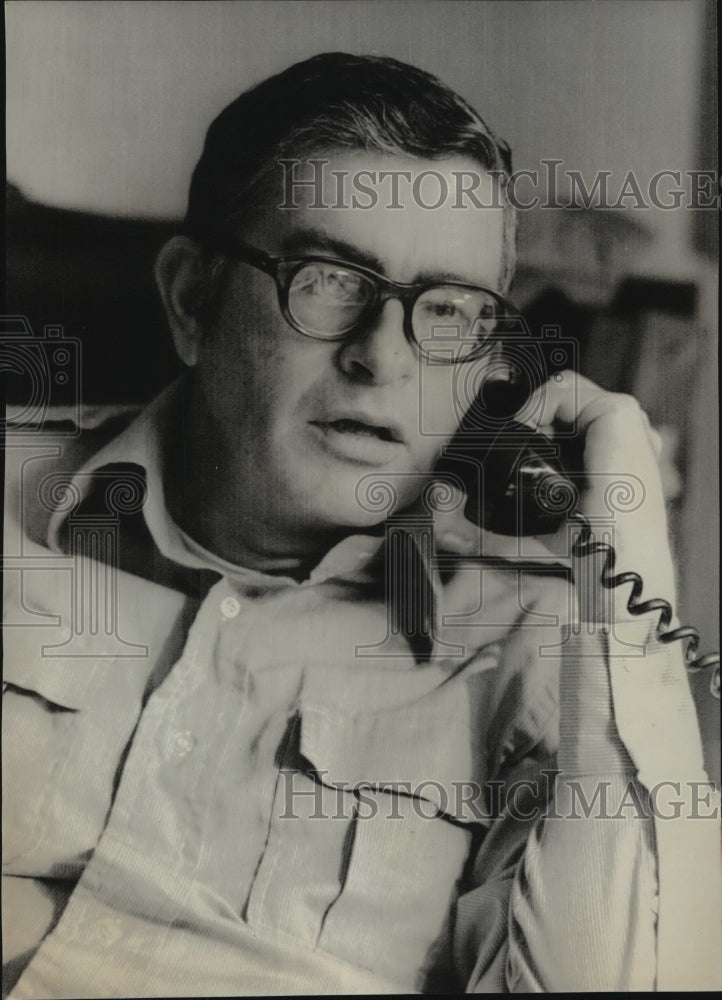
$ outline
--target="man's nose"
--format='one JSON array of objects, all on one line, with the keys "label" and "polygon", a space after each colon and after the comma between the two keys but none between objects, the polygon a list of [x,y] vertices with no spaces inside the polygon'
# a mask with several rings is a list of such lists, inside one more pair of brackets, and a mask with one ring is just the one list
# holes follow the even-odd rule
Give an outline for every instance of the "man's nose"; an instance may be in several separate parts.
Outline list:
[{"label": "man's nose", "polygon": [[417,365],[417,353],[404,334],[404,316],[402,302],[391,300],[386,302],[377,317],[366,327],[342,345],[338,353],[338,364],[342,371],[352,379],[372,384],[384,385],[397,382],[405,384],[413,374]]}]

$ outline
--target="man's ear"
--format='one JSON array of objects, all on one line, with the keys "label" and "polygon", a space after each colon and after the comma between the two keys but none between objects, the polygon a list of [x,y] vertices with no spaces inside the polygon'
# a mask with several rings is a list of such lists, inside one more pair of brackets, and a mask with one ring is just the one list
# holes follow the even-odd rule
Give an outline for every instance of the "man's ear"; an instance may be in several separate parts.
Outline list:
[{"label": "man's ear", "polygon": [[159,252],[155,265],[155,278],[173,336],[177,352],[184,363],[193,367],[198,361],[200,346],[204,332],[199,316],[199,307],[204,296],[206,276],[202,250],[195,242],[185,236],[175,236],[168,241]]}]

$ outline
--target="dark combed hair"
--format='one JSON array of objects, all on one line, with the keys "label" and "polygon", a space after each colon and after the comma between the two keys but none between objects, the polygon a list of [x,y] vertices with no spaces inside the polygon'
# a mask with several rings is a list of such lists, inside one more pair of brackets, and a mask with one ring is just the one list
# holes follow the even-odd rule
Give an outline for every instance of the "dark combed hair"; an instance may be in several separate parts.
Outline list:
[{"label": "dark combed hair", "polygon": [[362,150],[440,160],[455,155],[466,155],[497,176],[506,214],[503,269],[505,287],[510,283],[514,265],[514,211],[503,193],[512,168],[510,151],[466,101],[431,74],[391,58],[325,52],[294,65],[240,95],[218,115],[208,130],[203,151],[192,178],[185,224],[186,233],[205,247],[212,247],[218,237],[251,216],[280,159],[298,158],[332,150]]}]

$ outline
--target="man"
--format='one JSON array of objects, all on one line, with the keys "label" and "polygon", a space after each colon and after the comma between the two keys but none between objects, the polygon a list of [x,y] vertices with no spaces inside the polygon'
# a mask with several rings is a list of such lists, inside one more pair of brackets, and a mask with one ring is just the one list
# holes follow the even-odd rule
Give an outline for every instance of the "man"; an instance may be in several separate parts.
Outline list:
[{"label": "man", "polygon": [[[23,554],[64,559],[76,582],[64,605],[55,573],[27,573],[10,612],[25,620],[6,643],[6,912],[15,914],[6,982],[12,996],[148,996],[447,991],[645,989],[713,983],[714,903],[709,901],[715,823],[689,818],[706,803],[699,740],[679,645],[656,640],[656,615],[630,616],[625,585],[603,600],[598,571],[564,526],[545,544],[501,538],[465,518],[463,481],[453,477],[444,503],[433,503],[427,489],[471,399],[459,387],[512,374],[504,363],[505,297],[513,271],[513,210],[504,191],[510,168],[507,150],[467,104],[428,74],[391,60],[328,54],[292,67],[240,97],[213,122],[192,182],[185,228],[159,254],[156,277],[185,374],[117,435],[101,428],[21,465],[7,507],[24,530]],[[632,474],[644,484],[643,504],[614,516],[616,566],[651,581],[643,594],[675,600],[653,433],[636,403],[566,371],[536,386],[518,417],[584,456],[580,511],[588,518],[610,518],[604,498],[611,481]],[[27,613],[59,616],[65,631],[56,643]],[[98,626],[98,586],[111,627]]]}]

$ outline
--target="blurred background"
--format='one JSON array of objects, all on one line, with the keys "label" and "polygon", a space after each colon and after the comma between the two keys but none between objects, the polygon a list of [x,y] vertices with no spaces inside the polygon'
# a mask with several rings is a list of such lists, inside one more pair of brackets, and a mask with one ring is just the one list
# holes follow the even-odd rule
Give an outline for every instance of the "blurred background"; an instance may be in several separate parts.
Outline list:
[{"label": "blurred background", "polygon": [[[658,171],[717,170],[715,4],[704,0],[502,0],[498,2],[443,0],[245,0],[241,2],[15,2],[5,3],[7,59],[7,312],[27,319],[5,321],[6,336],[42,336],[46,328],[81,342],[83,402],[143,402],[178,370],[150,278],[153,255],[183,214],[188,182],[212,117],[240,91],[297,60],[329,50],[391,55],[436,73],[472,103],[513,148],[515,169],[544,171],[542,160],[561,160],[556,200],[563,206],[570,196],[564,170],[579,171],[589,189],[598,171],[608,171],[610,196],[616,200],[631,170],[643,194]],[[680,616],[701,628],[704,651],[719,647],[718,608],[719,534],[716,353],[717,287],[717,218],[714,210],[636,208],[630,196],[615,210],[564,208],[520,212],[520,264],[512,296],[524,307],[532,327],[555,325],[579,343],[579,369],[611,389],[635,392],[664,437],[663,469],[680,572]],[[706,696],[707,677],[694,682],[712,769],[719,779],[716,703]],[[23,372],[10,373],[9,402],[23,403]],[[67,404],[73,380],[54,380],[53,401]],[[519,186],[522,197],[546,193]]]}]

